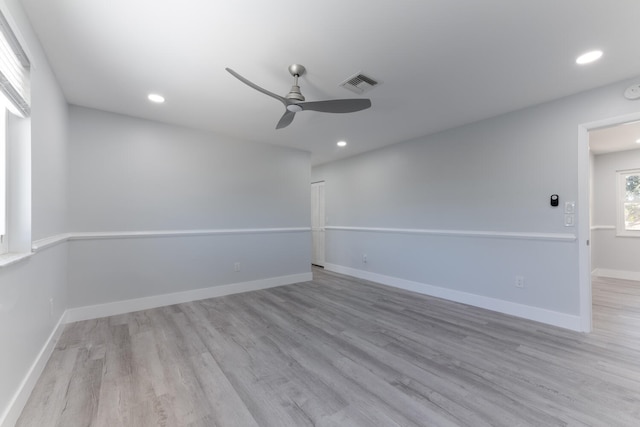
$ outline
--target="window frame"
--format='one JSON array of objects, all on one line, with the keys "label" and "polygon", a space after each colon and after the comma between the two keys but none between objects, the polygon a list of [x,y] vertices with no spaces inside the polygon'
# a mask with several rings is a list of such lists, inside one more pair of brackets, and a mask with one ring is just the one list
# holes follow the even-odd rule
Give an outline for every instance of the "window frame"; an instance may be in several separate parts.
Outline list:
[{"label": "window frame", "polygon": [[640,176],[640,168],[621,170],[616,171],[617,184],[616,201],[616,235],[622,237],[640,237],[640,230],[628,230],[626,227],[624,206],[626,201],[626,183],[627,177],[636,175]]}]

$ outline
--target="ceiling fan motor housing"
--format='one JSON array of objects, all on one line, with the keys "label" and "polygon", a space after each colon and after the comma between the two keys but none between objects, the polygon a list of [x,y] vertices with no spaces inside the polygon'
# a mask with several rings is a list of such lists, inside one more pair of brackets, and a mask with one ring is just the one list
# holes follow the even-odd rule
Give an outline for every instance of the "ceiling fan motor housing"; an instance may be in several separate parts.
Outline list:
[{"label": "ceiling fan motor housing", "polygon": [[301,94],[300,88],[299,86],[294,84],[291,89],[289,93],[285,96],[288,99],[299,101],[305,101],[305,97]]}]

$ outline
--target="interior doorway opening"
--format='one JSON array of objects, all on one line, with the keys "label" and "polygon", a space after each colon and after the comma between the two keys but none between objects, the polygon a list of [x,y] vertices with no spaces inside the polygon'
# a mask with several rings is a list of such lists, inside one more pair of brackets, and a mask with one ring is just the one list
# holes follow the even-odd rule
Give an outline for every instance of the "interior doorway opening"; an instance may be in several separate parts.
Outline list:
[{"label": "interior doorway opening", "polygon": [[311,183],[311,218],[312,240],[312,265],[324,268],[325,262],[325,182],[322,181]]},{"label": "interior doorway opening", "polygon": [[[617,236],[616,221],[616,203],[617,193],[615,179],[616,170],[624,167],[621,162],[618,166],[596,164],[597,156],[605,156],[632,159],[629,155],[632,151],[640,156],[640,144],[636,143],[640,135],[630,138],[621,135],[640,131],[640,112],[579,125],[578,176],[579,174],[578,210],[580,221],[578,225],[580,300],[580,329],[584,332],[591,332],[593,325],[592,275],[607,274],[615,274],[615,268],[606,268],[600,255],[609,250],[608,245],[616,238],[627,246],[633,241],[640,245],[640,238],[622,240]],[[640,273],[640,266],[636,265],[633,270]],[[610,264],[617,267],[622,264]]]}]

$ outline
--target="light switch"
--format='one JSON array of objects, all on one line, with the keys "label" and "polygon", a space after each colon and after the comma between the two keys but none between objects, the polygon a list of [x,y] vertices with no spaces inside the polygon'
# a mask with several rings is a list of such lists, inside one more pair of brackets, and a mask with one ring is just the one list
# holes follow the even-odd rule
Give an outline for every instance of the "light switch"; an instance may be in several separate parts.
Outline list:
[{"label": "light switch", "polygon": [[575,212],[575,202],[573,201],[567,201],[569,202],[565,202],[565,214],[574,214]]},{"label": "light switch", "polygon": [[564,219],[564,224],[567,228],[568,227],[574,226],[574,214],[565,214]]}]

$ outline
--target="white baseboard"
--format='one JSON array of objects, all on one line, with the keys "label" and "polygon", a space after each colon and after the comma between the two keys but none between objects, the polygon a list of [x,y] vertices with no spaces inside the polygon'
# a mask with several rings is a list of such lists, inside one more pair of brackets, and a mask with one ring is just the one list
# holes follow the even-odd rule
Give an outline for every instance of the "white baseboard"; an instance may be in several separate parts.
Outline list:
[{"label": "white baseboard", "polygon": [[563,313],[502,300],[421,283],[333,264],[325,263],[325,269],[336,272],[398,288],[444,299],[494,311],[576,331],[582,331],[579,316]]},{"label": "white baseboard", "polygon": [[592,275],[596,276],[627,280],[636,281],[640,281],[640,272],[627,271],[606,269],[597,268],[592,271]]},{"label": "white baseboard", "polygon": [[312,273],[310,272],[244,282],[236,283],[186,291],[127,300],[82,307],[71,308],[66,311],[66,319],[67,323],[104,317],[171,305],[216,297],[298,283],[312,280]]},{"label": "white baseboard", "polygon": [[13,427],[17,421],[50,357],[63,331],[66,321],[64,313],[54,328],[26,375],[4,412],[0,416],[0,427]]}]

